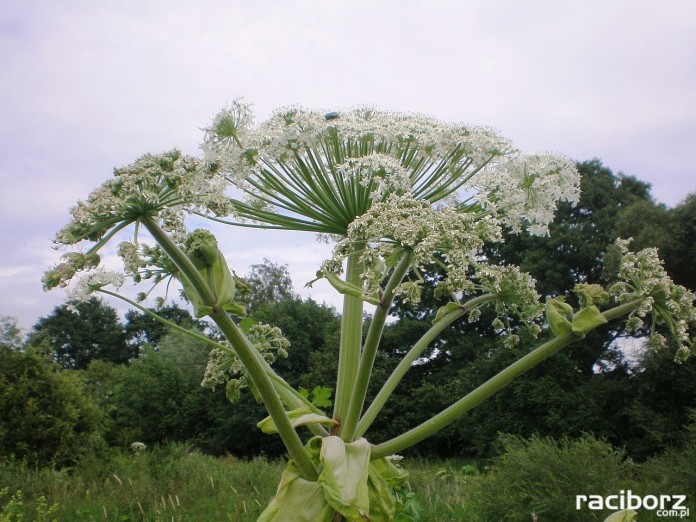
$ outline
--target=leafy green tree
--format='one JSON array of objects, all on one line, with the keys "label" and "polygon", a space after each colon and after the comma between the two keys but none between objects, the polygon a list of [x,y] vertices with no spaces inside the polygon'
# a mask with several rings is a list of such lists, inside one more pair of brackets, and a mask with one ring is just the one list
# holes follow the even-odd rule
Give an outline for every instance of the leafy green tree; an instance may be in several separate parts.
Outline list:
[{"label": "leafy green tree", "polygon": [[89,300],[72,305],[64,304],[54,308],[52,313],[40,319],[34,326],[29,338],[29,345],[37,347],[45,344],[60,365],[69,369],[85,369],[91,360],[98,359],[118,363],[126,363],[137,354],[132,347],[127,345],[124,331],[115,310],[95,297]]},{"label": "leafy green tree", "polygon": [[[171,331],[170,327],[146,313],[133,310],[129,310],[125,315],[126,322],[124,326],[127,344],[135,350],[144,345],[158,346],[162,338]],[[204,322],[194,319],[188,310],[179,307],[175,302],[157,309],[150,309],[150,311],[155,312],[162,318],[170,322],[187,329],[195,329],[203,332],[207,326]]]},{"label": "leafy green tree", "polygon": [[616,420],[621,423],[622,429],[618,442],[631,449],[632,454],[641,459],[655,454],[671,446],[680,446],[693,439],[693,432],[689,433],[687,428],[693,420],[689,417],[696,409],[696,361],[690,358],[680,364],[665,364],[675,358],[675,347],[669,345],[657,350],[645,350],[627,388],[623,392],[629,395],[626,407],[620,410],[621,417]]},{"label": "leafy green tree", "polygon": [[[292,386],[313,386],[311,379],[304,378],[310,367],[310,362],[314,353],[324,351],[326,347],[327,336],[339,329],[340,321],[334,309],[317,303],[311,299],[303,300],[296,297],[291,297],[269,303],[254,312],[253,318],[265,323],[278,326],[290,343],[287,358],[279,358],[274,362],[274,367]],[[332,372],[327,375],[329,383],[336,375]]]},{"label": "leafy green tree", "polygon": [[0,421],[0,455],[7,457],[12,456],[38,466],[51,464],[62,466],[73,464],[85,455],[103,448],[102,433],[102,416],[100,412],[85,394],[77,375],[59,370],[38,355],[16,351],[0,346],[0,410],[2,414]]},{"label": "leafy green tree", "polygon": [[247,307],[248,312],[251,313],[265,306],[276,302],[295,298],[292,281],[288,270],[287,265],[279,265],[265,258],[262,263],[258,264],[252,265],[248,274],[243,278],[243,282],[246,286],[244,294],[240,299]]},{"label": "leafy green tree", "polygon": [[8,316],[0,316],[0,346],[2,346],[17,349],[23,345],[22,333],[15,318]]},{"label": "leafy green tree", "polygon": [[694,270],[694,261],[696,257],[696,193],[690,195],[681,203],[669,211],[669,220],[665,236],[669,238],[669,242],[663,246],[666,267],[675,281],[691,289],[696,289],[696,270]]}]

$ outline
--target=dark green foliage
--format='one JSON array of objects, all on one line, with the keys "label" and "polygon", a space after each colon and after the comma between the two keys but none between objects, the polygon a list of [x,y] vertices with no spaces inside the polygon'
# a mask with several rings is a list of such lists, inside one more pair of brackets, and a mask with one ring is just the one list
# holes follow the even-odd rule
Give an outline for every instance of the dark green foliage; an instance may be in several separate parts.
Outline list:
[{"label": "dark green foliage", "polygon": [[0,427],[0,456],[24,460],[33,465],[50,465],[63,466],[75,463],[86,454],[99,450],[103,445],[101,437],[101,413],[84,392],[77,375],[60,370],[37,355],[15,351],[2,347],[0,351],[0,409],[2,416]]},{"label": "dark green foliage", "polygon": [[[693,512],[696,507],[696,501],[691,494],[696,483],[696,434],[693,423],[690,428],[693,440],[680,449],[670,449],[642,464],[636,464],[625,456],[624,452],[587,434],[575,439],[563,438],[556,439],[535,437],[527,439],[506,435],[499,438],[502,454],[492,459],[488,471],[476,479],[468,481],[466,507],[462,520],[528,522],[534,513],[538,520],[601,521],[614,510],[593,511],[586,508],[577,510],[575,496],[580,494],[607,496],[630,490],[636,496],[687,494],[686,506]],[[654,510],[639,509],[639,521],[663,521]]]},{"label": "dark green foliage", "polygon": [[88,301],[73,304],[79,313],[70,310],[68,305],[57,306],[50,315],[40,318],[29,337],[29,345],[47,349],[63,367],[71,369],[85,369],[90,361],[97,359],[117,363],[128,363],[138,352],[127,345],[124,330],[119,321],[115,310],[98,299],[92,298]]},{"label": "dark green foliage", "polygon": [[[170,331],[170,327],[160,321],[149,315],[135,310],[129,310],[125,315],[126,323],[124,328],[127,342],[132,347],[137,348],[146,344],[156,347],[164,336]],[[204,331],[207,326],[204,322],[194,319],[191,315],[189,311],[181,308],[177,304],[173,303],[157,309],[150,309],[161,317],[183,328]]]},{"label": "dark green foliage", "polygon": [[327,338],[340,328],[340,321],[335,311],[325,305],[321,305],[310,299],[304,301],[297,298],[291,298],[271,303],[254,312],[253,317],[261,322],[277,326],[282,330],[283,335],[291,342],[287,358],[278,358],[273,365],[277,372],[292,385],[312,388],[316,385],[331,386],[335,379],[335,369],[320,368],[320,380],[316,382],[310,379],[304,378],[304,375],[317,369],[312,367],[310,359],[317,354],[327,349]]},{"label": "dark green foliage", "polygon": [[664,246],[662,252],[665,258],[665,266],[676,282],[696,291],[696,273],[694,269],[696,257],[696,194],[691,194],[681,203],[669,212],[670,216],[668,227],[664,231],[669,240]]},{"label": "dark green foliage", "polygon": [[505,453],[493,459],[491,470],[478,481],[471,484],[467,504],[467,521],[493,521],[528,522],[535,514],[539,520],[585,521],[604,520],[612,511],[576,510],[575,499],[576,494],[617,494],[622,489],[629,489],[637,469],[622,453],[606,443],[589,436],[574,440],[564,438],[558,441],[536,437],[527,440],[512,436],[503,436],[500,440]]},{"label": "dark green foliage", "polygon": [[642,357],[628,388],[623,392],[632,395],[628,408],[615,410],[612,415],[616,422],[625,426],[624,436],[620,441],[636,456],[641,459],[672,446],[680,447],[696,437],[696,433],[685,431],[685,427],[689,424],[690,416],[696,407],[696,357],[691,357],[681,364],[674,363],[675,350],[673,347],[666,347],[658,351],[648,351]]}]

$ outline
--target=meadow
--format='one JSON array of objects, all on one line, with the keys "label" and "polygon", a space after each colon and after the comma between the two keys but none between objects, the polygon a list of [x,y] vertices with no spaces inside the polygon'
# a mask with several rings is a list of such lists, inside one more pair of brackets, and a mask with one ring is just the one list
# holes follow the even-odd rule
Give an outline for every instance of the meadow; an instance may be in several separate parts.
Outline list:
[{"label": "meadow", "polygon": [[[255,521],[274,493],[285,462],[261,457],[245,460],[204,455],[183,444],[168,444],[141,451],[116,452],[97,458],[87,458],[71,469],[33,468],[22,463],[5,460],[0,466],[0,522],[102,522]],[[690,511],[695,514],[696,454],[693,444],[638,464],[607,443],[586,436],[575,440],[502,438],[503,453],[487,463],[473,463],[456,460],[405,459],[402,466],[411,473],[407,485],[400,493],[406,508],[400,521],[456,522],[461,521],[602,521],[611,511],[575,510],[575,494],[592,491],[604,493],[630,489],[640,495],[683,492],[687,494]],[[642,511],[640,522],[670,519],[657,516],[655,511]]]}]

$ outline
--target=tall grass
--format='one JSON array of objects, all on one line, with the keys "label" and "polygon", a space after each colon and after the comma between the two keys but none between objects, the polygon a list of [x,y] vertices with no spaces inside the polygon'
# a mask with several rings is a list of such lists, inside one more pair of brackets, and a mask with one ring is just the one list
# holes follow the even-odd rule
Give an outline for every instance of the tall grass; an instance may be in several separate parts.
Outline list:
[{"label": "tall grass", "polygon": [[[215,458],[188,452],[184,446],[171,445],[132,455],[115,454],[110,459],[98,461],[84,461],[78,467],[68,470],[32,469],[20,464],[6,464],[0,467],[0,484],[8,486],[10,494],[20,489],[24,498],[25,520],[35,520],[36,500],[43,495],[49,504],[58,504],[55,516],[58,521],[93,521],[118,522],[141,521],[155,522],[174,521],[237,521],[255,520],[273,495],[283,466],[282,462],[272,462],[260,458],[243,461],[230,458]],[[3,505],[7,499],[1,499]]]},{"label": "tall grass", "polygon": [[[216,458],[189,451],[185,445],[167,445],[140,452],[114,453],[110,456],[84,460],[72,469],[33,468],[13,461],[0,462],[0,522],[173,522],[184,521],[207,522],[254,522],[275,492],[285,462],[264,459],[240,460],[231,457]],[[457,461],[407,460],[403,466],[411,473],[403,494],[411,522],[511,521],[568,522],[603,520],[608,512],[576,511],[574,495],[587,493],[612,494],[621,489],[630,489],[638,495],[686,493],[692,516],[696,515],[696,443],[679,450],[672,450],[643,464],[633,463],[608,444],[587,436],[577,440],[566,440],[502,438],[506,452],[491,462],[483,472],[470,463]],[[654,511],[641,510],[640,522],[660,520]]]}]

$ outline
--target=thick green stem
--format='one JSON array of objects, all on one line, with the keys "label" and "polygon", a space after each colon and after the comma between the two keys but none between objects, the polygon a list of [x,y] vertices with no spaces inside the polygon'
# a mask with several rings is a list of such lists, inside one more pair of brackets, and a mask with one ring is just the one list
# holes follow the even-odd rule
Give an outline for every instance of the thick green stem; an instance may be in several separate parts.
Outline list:
[{"label": "thick green stem", "polygon": [[291,424],[289,418],[275,389],[258,356],[258,352],[224,310],[216,310],[210,316],[217,325],[233,347],[255,385],[270,416],[291,458],[292,458],[305,479],[315,481],[318,477],[317,471],[309,458],[297,433]]},{"label": "thick green stem", "polygon": [[[372,460],[388,456],[414,445],[455,421],[464,414],[507,385],[515,379],[561,349],[584,337],[571,332],[558,336],[543,344],[502,371],[449,407],[422,424],[399,436],[373,447],[371,455]],[[638,308],[643,300],[637,300],[612,308],[602,314],[608,321],[629,313]]]},{"label": "thick green stem", "polygon": [[345,440],[353,440],[360,415],[362,411],[374,362],[386,320],[394,298],[394,290],[401,282],[411,266],[412,258],[409,254],[405,254],[399,263],[394,269],[384,290],[380,303],[376,308],[365,341],[359,363],[358,372],[351,398],[348,412],[342,424],[342,435]]},{"label": "thick green stem", "polygon": [[427,347],[451,324],[473,309],[487,302],[497,300],[497,296],[493,294],[487,294],[471,300],[458,309],[447,314],[436,323],[418,340],[394,370],[372,402],[358,424],[355,436],[359,437],[363,435],[374,421],[379,413],[386,403],[396,387],[413,364]]},{"label": "thick green stem", "polygon": [[317,480],[318,474],[306,453],[300,439],[293,427],[267,372],[271,371],[259,353],[225,311],[215,308],[215,297],[198,271],[185,254],[160,227],[155,220],[145,216],[141,221],[160,246],[191,283],[201,300],[214,308],[210,316],[218,326],[227,339],[247,371],[258,391],[267,409],[290,456],[295,462],[303,476],[308,480]]},{"label": "thick green stem", "polygon": [[[359,365],[362,339],[363,309],[363,301],[349,295],[344,295],[343,313],[341,321],[341,335],[335,401],[333,418],[339,422],[338,433],[342,435],[342,423],[347,413]],[[359,259],[363,249],[359,249],[348,256],[346,272],[346,282],[359,287],[362,286],[361,275],[362,267]]]}]

